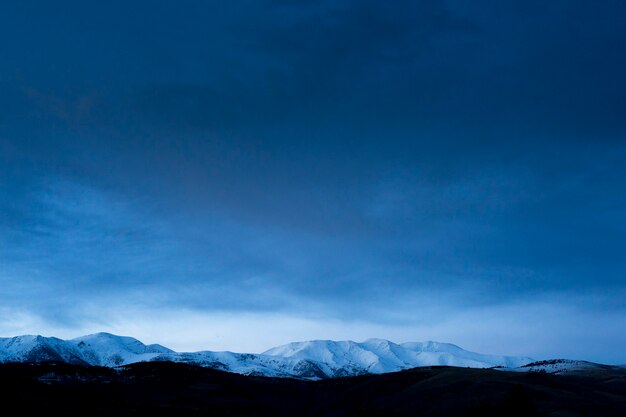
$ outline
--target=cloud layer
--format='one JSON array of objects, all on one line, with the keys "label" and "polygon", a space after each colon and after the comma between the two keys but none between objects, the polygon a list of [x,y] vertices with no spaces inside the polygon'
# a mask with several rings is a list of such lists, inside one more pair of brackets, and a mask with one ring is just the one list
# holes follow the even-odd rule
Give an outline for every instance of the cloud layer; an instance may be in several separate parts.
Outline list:
[{"label": "cloud layer", "polygon": [[[440,339],[484,351],[481,339],[501,344],[501,353],[586,356],[598,360],[621,362],[618,318],[624,315],[626,259],[625,133],[626,7],[621,1],[481,2],[470,5],[456,1],[347,1],[297,2],[271,0],[226,4],[197,1],[106,3],[24,1],[8,6],[0,18],[0,35],[7,40],[0,62],[0,265],[1,303],[8,313],[0,332],[76,332],[131,329],[148,340],[197,348],[215,346],[210,328],[226,315],[234,330],[226,340],[250,351],[305,337],[295,323],[310,323],[312,337]],[[191,335],[204,319],[206,337],[177,335],[177,340],[153,340],[142,326],[167,339],[151,322],[163,315],[189,324],[182,333]],[[258,348],[244,334],[264,320],[276,329],[257,336]],[[484,326],[470,334],[476,316]],[[583,350],[568,350],[574,340]]]}]

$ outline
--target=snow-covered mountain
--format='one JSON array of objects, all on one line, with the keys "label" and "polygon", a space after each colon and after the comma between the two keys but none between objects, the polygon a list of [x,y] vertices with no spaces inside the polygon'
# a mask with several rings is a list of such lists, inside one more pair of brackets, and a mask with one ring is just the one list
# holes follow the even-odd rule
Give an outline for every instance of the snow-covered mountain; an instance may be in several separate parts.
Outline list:
[{"label": "snow-covered mountain", "polygon": [[383,339],[370,339],[361,343],[349,341],[338,341],[320,340],[294,343],[270,349],[264,355],[313,361],[318,364],[325,374],[329,376],[338,376],[371,373],[385,373],[423,366],[441,365],[465,367],[486,368],[499,366],[508,367],[517,367],[533,361],[531,358],[505,356],[485,355],[467,351],[453,344],[433,342],[424,342],[397,344]]},{"label": "snow-covered mountain", "polygon": [[621,366],[617,366],[605,365],[587,361],[563,359],[552,359],[529,363],[512,370],[519,372],[536,372],[554,374],[572,374],[583,373],[588,374],[597,371],[601,371],[609,369],[621,369]]},{"label": "snow-covered mountain", "polygon": [[482,368],[498,367],[517,368],[532,362],[532,358],[506,356],[486,355],[467,351],[455,345],[435,342],[424,342],[397,344],[381,339],[371,339],[364,342],[319,340],[293,343],[273,348],[261,354],[204,351],[200,352],[178,353],[160,345],[145,345],[136,339],[104,333],[98,333],[69,340],[36,336],[21,336],[10,338],[0,338],[0,362],[32,362],[59,361],[76,364],[113,367],[146,361],[167,361],[187,363],[241,374],[316,379],[374,373],[387,373],[422,366],[443,365]]},{"label": "snow-covered mountain", "polygon": [[33,362],[58,361],[76,364],[100,366],[114,366],[150,360],[159,355],[175,352],[160,345],[145,345],[134,338],[118,336],[106,333],[98,333],[69,340],[64,340],[52,337],[48,337],[27,335],[10,338],[0,338],[0,362]]}]

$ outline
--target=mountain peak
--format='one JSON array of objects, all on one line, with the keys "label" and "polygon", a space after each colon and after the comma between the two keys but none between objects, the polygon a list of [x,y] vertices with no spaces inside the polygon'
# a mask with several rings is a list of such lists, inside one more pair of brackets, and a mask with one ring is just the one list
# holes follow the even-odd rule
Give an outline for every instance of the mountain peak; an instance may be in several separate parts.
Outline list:
[{"label": "mountain peak", "polygon": [[121,336],[106,332],[99,332],[90,334],[72,339],[73,340],[115,340],[120,341],[124,340],[129,341],[136,341],[141,343],[139,340],[129,336]]},{"label": "mountain peak", "polygon": [[406,342],[401,344],[401,346],[407,349],[417,351],[426,351],[430,352],[449,351],[459,351],[464,349],[456,345],[450,343],[446,343],[434,341],[426,341],[424,342]]},{"label": "mountain peak", "polygon": [[393,343],[388,340],[379,338],[368,338],[370,339],[366,339],[363,343],[374,344],[374,343],[383,344],[388,344]]},{"label": "mountain peak", "polygon": [[83,336],[81,337],[96,337],[111,338],[124,337],[122,336],[121,336],[106,332],[98,332],[94,333]]}]

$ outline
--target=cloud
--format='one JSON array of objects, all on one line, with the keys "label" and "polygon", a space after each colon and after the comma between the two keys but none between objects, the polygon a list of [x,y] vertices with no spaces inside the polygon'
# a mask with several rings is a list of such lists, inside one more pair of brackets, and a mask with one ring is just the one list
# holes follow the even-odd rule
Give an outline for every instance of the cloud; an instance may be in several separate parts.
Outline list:
[{"label": "cloud", "polygon": [[200,315],[236,314],[347,322],[358,317],[372,326],[421,326],[409,318],[427,309],[420,321],[440,316],[439,324],[477,308],[494,309],[556,297],[584,306],[590,317],[599,314],[595,296],[605,304],[607,317],[619,311],[624,276],[624,109],[626,60],[619,50],[626,26],[621,2],[486,2],[470,5],[456,1],[365,1],[337,2],[248,1],[236,4],[184,1],[179,4],[109,2],[96,6],[77,1],[51,6],[26,1],[7,7],[0,19],[0,35],[20,41],[8,44],[0,64],[0,207],[0,278],[6,291],[1,301],[21,314],[47,317],[49,328],[86,328],[80,318],[117,299],[139,310],[185,310]]}]

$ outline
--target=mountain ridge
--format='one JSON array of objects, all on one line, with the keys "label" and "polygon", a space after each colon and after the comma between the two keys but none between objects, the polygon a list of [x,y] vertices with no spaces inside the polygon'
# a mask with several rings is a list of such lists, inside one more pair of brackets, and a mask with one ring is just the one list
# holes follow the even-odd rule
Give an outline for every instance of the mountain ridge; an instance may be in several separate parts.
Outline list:
[{"label": "mountain ridge", "polygon": [[38,335],[25,335],[8,338],[0,338],[0,363],[13,362],[44,362],[55,361],[81,365],[117,367],[139,362],[165,361],[183,363],[247,375],[296,378],[313,380],[367,374],[383,374],[418,367],[435,365],[480,368],[519,368],[529,363],[535,362],[533,358],[501,355],[488,355],[467,351],[456,345],[438,342],[410,342],[399,344],[383,339],[368,339],[362,342],[323,340],[314,340],[290,343],[272,348],[260,354],[204,351],[192,352],[177,352],[158,344],[147,345],[132,337],[101,332],[66,340]]}]

